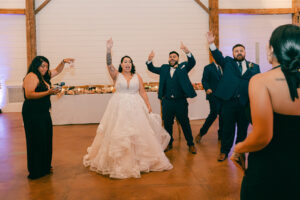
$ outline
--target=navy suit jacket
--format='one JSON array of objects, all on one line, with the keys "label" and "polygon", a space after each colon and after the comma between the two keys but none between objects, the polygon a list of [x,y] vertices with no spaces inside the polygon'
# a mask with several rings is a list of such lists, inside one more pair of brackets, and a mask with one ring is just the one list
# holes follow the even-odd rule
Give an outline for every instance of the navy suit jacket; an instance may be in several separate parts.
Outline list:
[{"label": "navy suit jacket", "polygon": [[[202,79],[202,83],[203,87],[205,90],[206,92],[209,88],[210,89],[213,91],[213,94],[217,89],[219,83],[221,79],[221,75],[218,71],[217,69],[217,65],[213,62],[212,63],[205,66],[204,69]],[[206,95],[206,99],[208,99],[208,95]]]},{"label": "navy suit jacket", "polygon": [[215,93],[215,97],[216,96],[224,100],[228,100],[235,96],[237,92],[238,89],[239,91],[239,95],[238,93],[239,100],[242,105],[246,105],[249,101],[248,90],[249,81],[255,74],[260,73],[260,69],[258,65],[257,64],[246,61],[247,68],[246,72],[242,75],[240,73],[237,63],[233,58],[228,56],[224,58],[221,52],[217,49],[213,51],[211,51],[211,52],[217,64],[218,64],[222,67],[223,71],[223,75],[221,80]]},{"label": "navy suit jacket", "polygon": [[[178,76],[179,83],[184,92],[186,97],[192,98],[196,96],[198,96],[197,95],[190,80],[188,76],[188,72],[195,66],[196,62],[192,54],[191,57],[187,56],[188,60],[187,62],[183,62],[179,64],[174,73],[173,76]],[[152,72],[160,75],[159,81],[158,98],[161,99],[165,96],[166,91],[164,91],[167,78],[170,76],[170,69],[172,67],[168,64],[164,64],[160,67],[155,67],[151,61],[148,65],[148,61],[146,63],[148,70]]]}]

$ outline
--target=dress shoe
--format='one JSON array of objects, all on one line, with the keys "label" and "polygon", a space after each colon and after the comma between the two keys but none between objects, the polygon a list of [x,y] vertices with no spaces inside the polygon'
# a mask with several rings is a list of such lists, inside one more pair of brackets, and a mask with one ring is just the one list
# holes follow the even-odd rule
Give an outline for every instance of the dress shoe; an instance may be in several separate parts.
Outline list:
[{"label": "dress shoe", "polygon": [[221,162],[225,160],[226,160],[228,155],[224,153],[220,153],[218,157],[218,161]]},{"label": "dress shoe", "polygon": [[200,142],[202,138],[201,134],[199,133],[196,137],[195,139],[196,143],[200,143]]},{"label": "dress shoe", "polygon": [[243,153],[236,153],[234,152],[231,157],[231,159],[236,166],[244,171],[246,170],[245,159],[245,154]]},{"label": "dress shoe", "polygon": [[194,145],[190,145],[192,146],[189,146],[189,151],[190,153],[195,154],[197,153],[196,149]]},{"label": "dress shoe", "polygon": [[168,144],[168,145],[164,151],[165,152],[166,152],[172,149],[173,148],[172,144]]}]

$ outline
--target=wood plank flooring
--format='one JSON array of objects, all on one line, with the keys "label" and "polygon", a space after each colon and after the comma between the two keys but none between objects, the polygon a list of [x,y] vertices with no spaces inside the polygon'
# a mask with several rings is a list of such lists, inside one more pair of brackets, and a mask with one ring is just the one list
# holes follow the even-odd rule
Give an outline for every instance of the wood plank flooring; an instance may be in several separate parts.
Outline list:
[{"label": "wood plank flooring", "polygon": [[[174,128],[175,141],[173,150],[166,153],[174,167],[172,170],[163,172],[153,172],[142,174],[141,179],[136,179],[114,180],[90,171],[82,165],[82,157],[86,152],[86,148],[92,143],[98,124],[78,125],[54,126],[53,149],[53,164],[54,172],[53,174],[34,181],[27,179],[26,146],[24,128],[22,122],[22,117],[20,113],[2,113],[0,116],[0,200],[74,200],[124,200],[145,200],[151,199],[158,200],[211,200],[222,199],[226,200],[239,199],[240,187],[243,174],[240,170],[235,167],[231,161],[217,162],[217,156],[219,152],[219,145],[217,139],[217,132],[218,124],[217,119],[210,129],[208,133],[196,147],[198,151],[196,155],[190,154],[183,135],[179,138],[177,128]],[[191,122],[194,138],[205,120],[196,120]]]}]

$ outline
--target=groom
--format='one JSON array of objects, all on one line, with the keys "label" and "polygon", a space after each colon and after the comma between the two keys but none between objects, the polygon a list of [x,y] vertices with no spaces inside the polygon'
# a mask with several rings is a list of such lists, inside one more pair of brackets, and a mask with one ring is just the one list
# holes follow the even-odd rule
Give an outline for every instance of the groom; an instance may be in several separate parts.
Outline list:
[{"label": "groom", "polygon": [[187,55],[188,61],[178,64],[179,58],[179,54],[175,51],[169,52],[169,64],[165,64],[160,67],[154,67],[152,61],[154,57],[154,51],[151,52],[146,63],[148,70],[156,74],[160,75],[158,95],[158,98],[162,100],[162,117],[164,122],[164,126],[167,131],[170,135],[171,139],[165,151],[171,150],[173,148],[172,144],[174,140],[173,137],[173,129],[174,117],[176,116],[181,126],[184,133],[185,138],[189,147],[189,152],[196,155],[196,149],[193,142],[193,138],[189,120],[188,115],[188,105],[187,98],[192,98],[197,95],[190,81],[188,76],[188,72],[194,67],[196,63],[194,57],[183,43],[181,43],[180,49],[184,51]]}]

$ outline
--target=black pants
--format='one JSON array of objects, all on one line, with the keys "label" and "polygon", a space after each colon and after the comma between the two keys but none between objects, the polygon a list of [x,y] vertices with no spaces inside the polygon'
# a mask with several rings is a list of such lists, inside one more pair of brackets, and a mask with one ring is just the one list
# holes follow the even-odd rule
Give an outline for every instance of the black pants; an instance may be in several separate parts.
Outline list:
[{"label": "black pants", "polygon": [[218,138],[221,139],[221,135],[223,127],[223,125],[222,118],[220,114],[221,110],[221,100],[216,97],[212,94],[208,95],[209,104],[210,108],[210,112],[205,122],[200,130],[201,137],[202,136],[204,136],[208,131],[208,130],[219,114],[219,123]]},{"label": "black pants", "polygon": [[173,137],[173,131],[174,117],[176,116],[182,128],[188,146],[194,145],[193,141],[192,130],[191,132],[190,122],[188,116],[188,103],[186,99],[165,99],[165,97],[162,101],[162,117],[164,122],[164,126],[167,131],[170,135],[171,137],[170,144],[172,144],[174,140]]},{"label": "black pants", "polygon": [[238,99],[232,99],[227,101],[223,101],[221,111],[222,118],[223,124],[223,130],[221,138],[221,153],[223,153],[228,154],[230,151],[232,147],[234,141],[235,135],[235,130],[237,124],[237,134],[236,143],[238,143],[242,141],[246,138],[247,134],[247,130],[249,125],[249,120],[246,115],[245,107],[240,104]]},{"label": "black pants", "polygon": [[36,114],[34,113],[26,113],[22,112],[26,137],[27,155],[27,165],[29,173],[29,178],[34,179],[41,177],[50,173],[52,157],[52,138],[53,134],[51,117],[49,112]]}]

